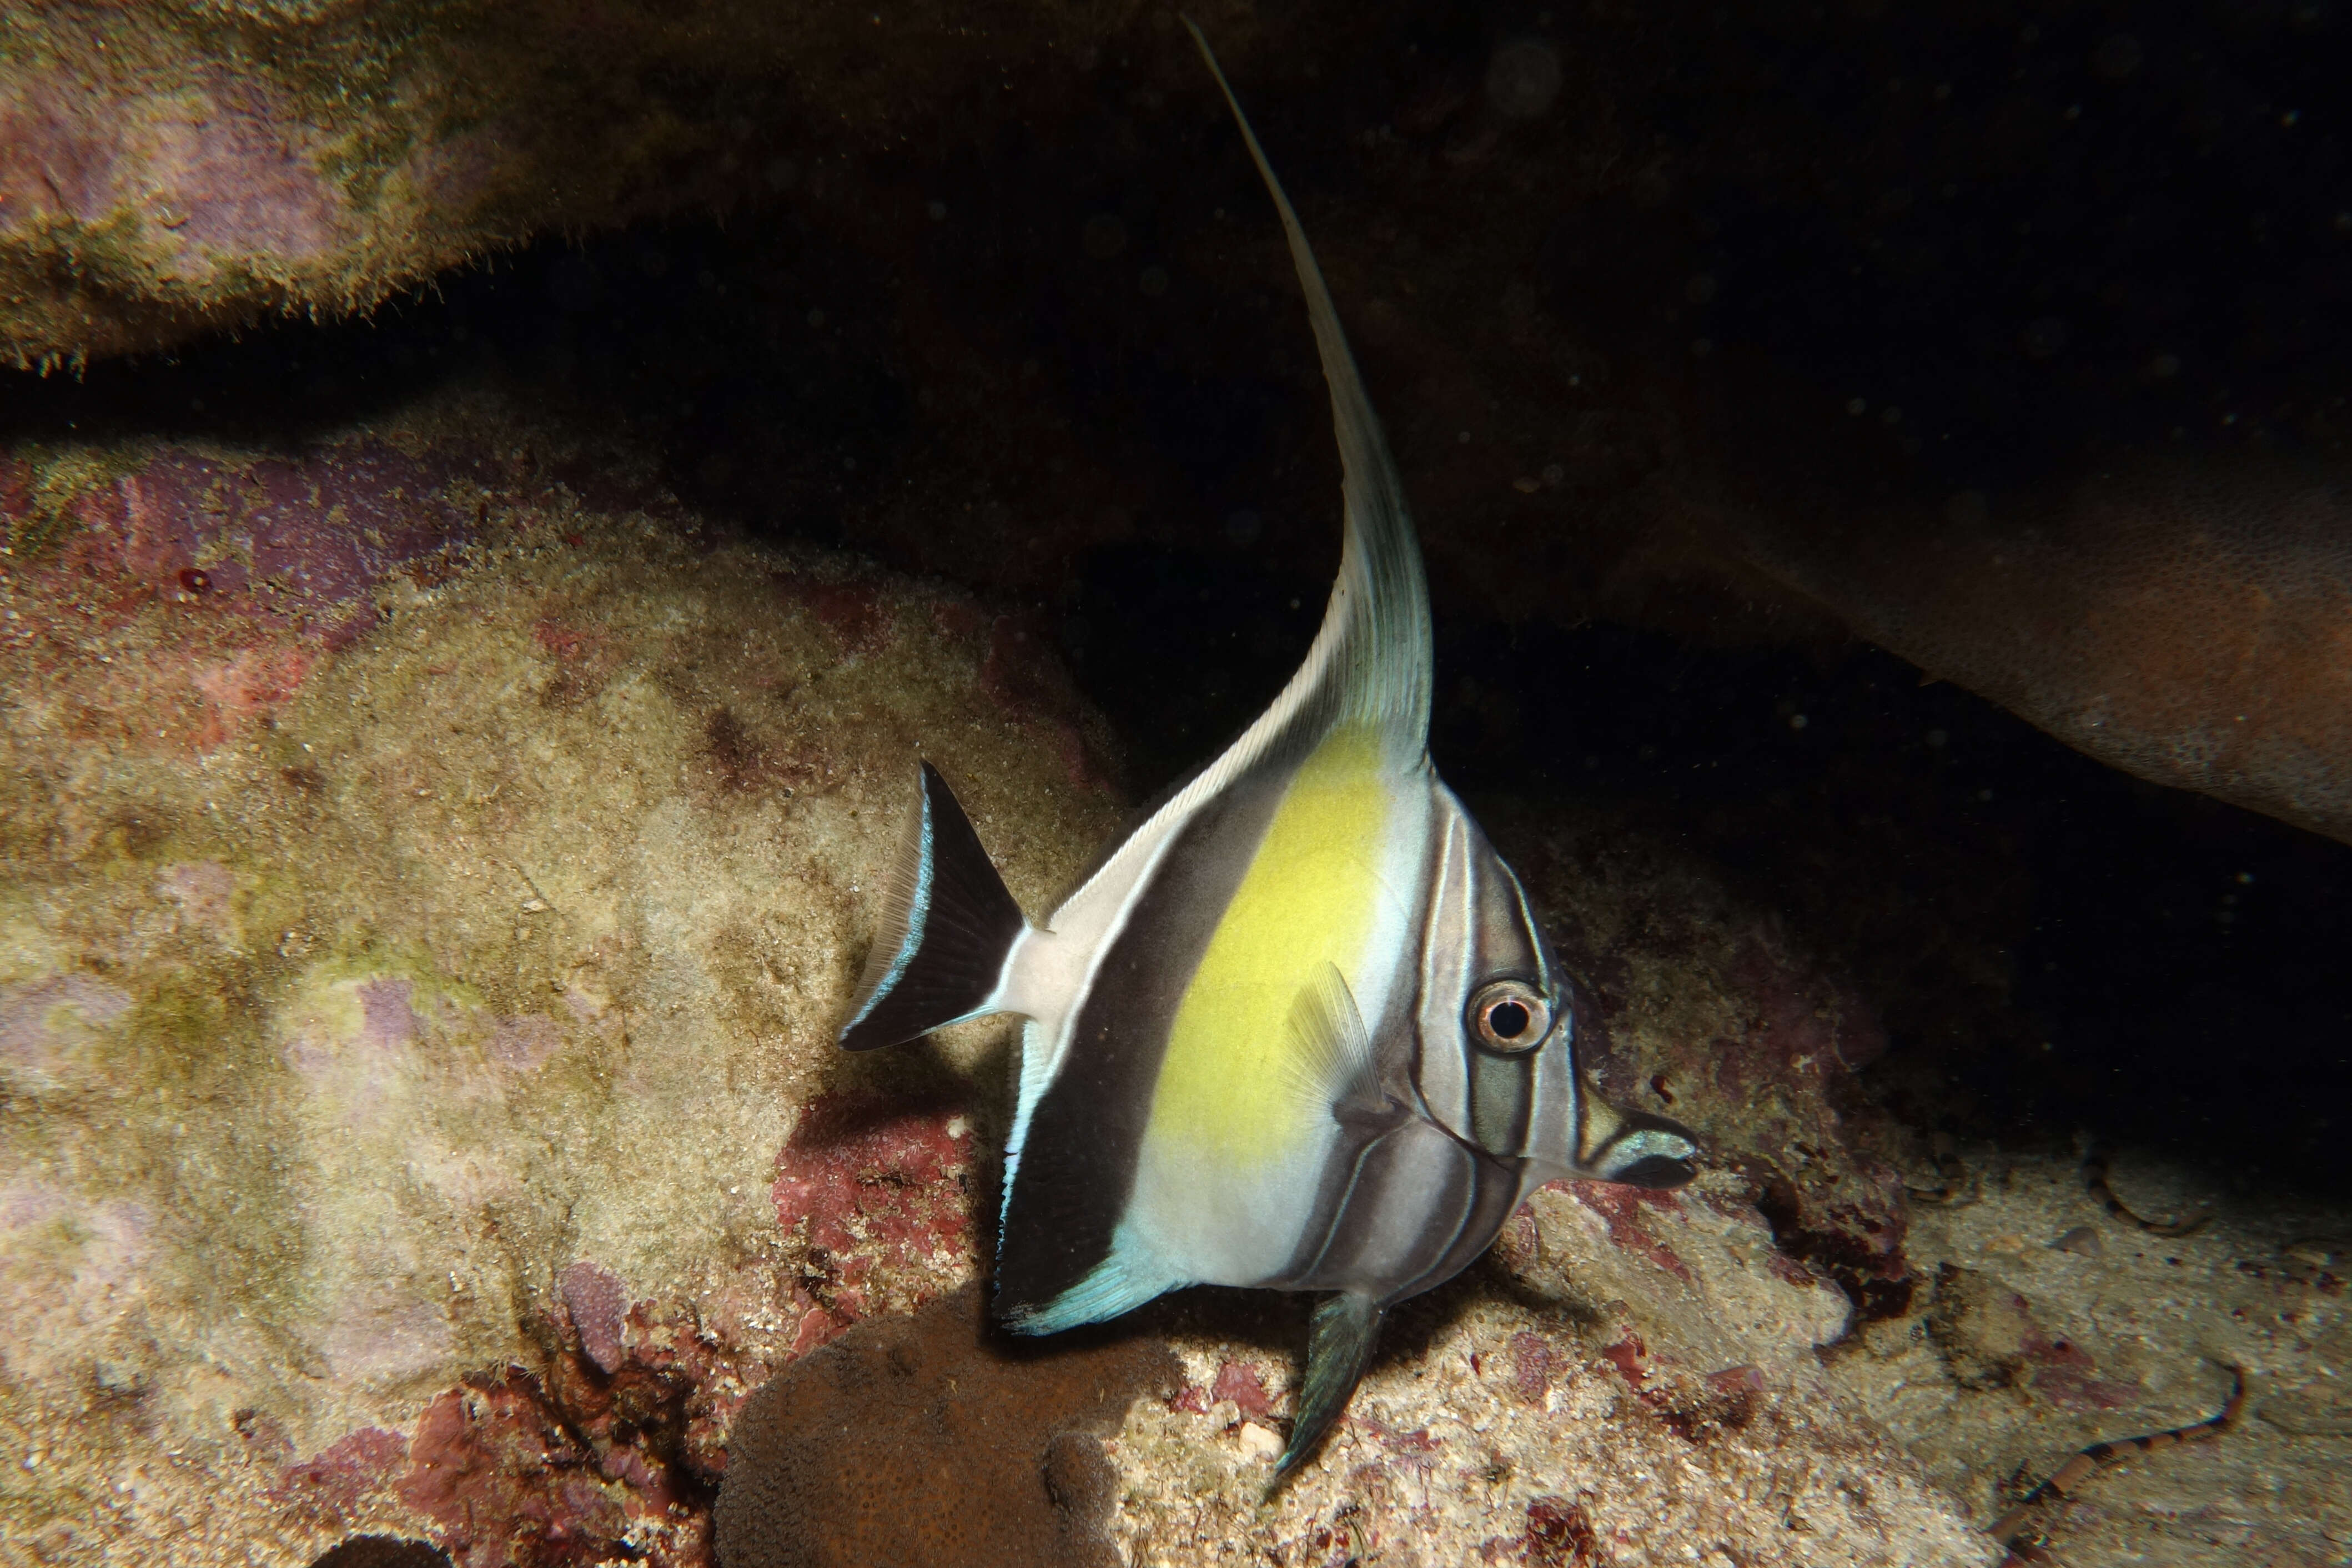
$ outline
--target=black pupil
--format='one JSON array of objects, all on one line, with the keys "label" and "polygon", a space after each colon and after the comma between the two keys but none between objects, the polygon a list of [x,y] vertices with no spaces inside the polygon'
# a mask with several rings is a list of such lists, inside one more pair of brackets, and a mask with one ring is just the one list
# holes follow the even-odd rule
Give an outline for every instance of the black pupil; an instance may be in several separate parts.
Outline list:
[{"label": "black pupil", "polygon": [[1490,1031],[1500,1039],[1516,1039],[1526,1031],[1531,1022],[1530,1011],[1525,1005],[1515,1001],[1504,1001],[1488,1009],[1487,1019]]}]

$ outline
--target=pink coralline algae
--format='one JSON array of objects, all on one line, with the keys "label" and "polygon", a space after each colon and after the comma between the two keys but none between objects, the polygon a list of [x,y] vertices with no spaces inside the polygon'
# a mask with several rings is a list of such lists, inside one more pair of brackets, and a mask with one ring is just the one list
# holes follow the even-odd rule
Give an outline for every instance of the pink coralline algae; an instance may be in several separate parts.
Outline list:
[{"label": "pink coralline algae", "polygon": [[888,612],[879,594],[870,585],[854,582],[809,584],[796,577],[791,581],[821,624],[836,638],[845,652],[852,655],[866,652],[878,646],[888,631]]},{"label": "pink coralline algae", "polygon": [[[95,1200],[65,1187],[20,1177],[0,1188],[0,1315],[11,1327],[0,1347],[0,1368],[19,1378],[42,1376],[71,1362],[73,1342],[89,1330],[120,1323],[138,1310],[155,1249],[156,1217],[147,1204],[122,1198]],[[47,1247],[24,1245],[43,1231],[54,1243],[61,1232],[71,1239],[67,1255],[58,1258]]]},{"label": "pink coralline algae", "polygon": [[[20,702],[43,706],[64,733],[151,752],[206,754],[260,730],[292,702],[326,653],[347,646],[378,621],[374,593],[394,572],[432,574],[430,563],[467,541],[473,518],[446,495],[452,482],[495,483],[502,476],[464,456],[421,460],[378,443],[357,441],[285,457],[231,462],[163,446],[123,476],[87,487],[61,502],[42,502],[23,464],[0,473],[0,534],[44,524],[41,504],[78,528],[58,547],[16,567],[18,614],[0,634],[0,649],[26,658],[13,679]],[[104,640],[121,635],[141,639],[136,659],[104,657]]]},{"label": "pink coralline algae", "polygon": [[1646,1344],[1639,1334],[1629,1330],[1619,1339],[1603,1347],[1600,1352],[1603,1360],[1611,1363],[1634,1390],[1640,1391],[1649,1377],[1649,1353]]},{"label": "pink coralline algae", "polygon": [[564,1040],[562,1029],[554,1020],[541,1014],[501,1019],[494,1026],[488,1043],[488,1056],[499,1065],[522,1073],[535,1069],[563,1047]]},{"label": "pink coralline algae", "polygon": [[1731,978],[1757,1005],[1758,1014],[1744,1048],[1726,1064],[1735,1073],[1756,1073],[1769,1059],[1772,1078],[1821,1077],[1859,1069],[1884,1055],[1888,1044],[1885,1029],[1869,1005],[1849,989],[1822,975],[1797,969],[1760,940],[1751,937],[1741,948],[1732,965]]},{"label": "pink coralline algae", "polygon": [[1531,1568],[1595,1568],[1604,1561],[1591,1518],[1583,1501],[1546,1495],[1530,1500],[1527,1507],[1525,1530],[1518,1543],[1518,1561]]},{"label": "pink coralline algae", "polygon": [[360,1013],[358,1027],[347,1036],[319,1019],[309,1019],[284,1047],[283,1058],[320,1096],[320,1106],[354,1128],[375,1125],[400,1101],[403,1086],[412,1081],[423,1066],[421,1046],[425,1022],[416,1012],[414,982],[404,978],[377,975],[359,982],[350,988]]},{"label": "pink coralline algae", "polygon": [[215,933],[226,933],[233,921],[232,901],[236,889],[236,877],[227,868],[214,860],[168,865],[157,877],[157,892],[178,904],[186,925]]},{"label": "pink coralline algae", "polygon": [[725,1429],[764,1363],[739,1363],[722,1344],[740,1335],[740,1322],[709,1321],[690,1309],[629,1306],[620,1279],[584,1258],[561,1271],[557,1293],[575,1337],[564,1339],[562,1323],[542,1321],[549,1354],[541,1373],[511,1366],[495,1375],[475,1376],[435,1397],[416,1426],[398,1487],[403,1500],[437,1523],[436,1541],[466,1568],[551,1568],[625,1559],[667,1568],[709,1568],[709,1497],[726,1469]]},{"label": "pink coralline algae", "polygon": [[1759,1184],[1757,1206],[1771,1225],[1777,1246],[1821,1271],[1847,1293],[1864,1320],[1898,1316],[1909,1309],[1916,1285],[1904,1245],[1908,1227],[1907,1205],[1899,1173],[1879,1161],[1857,1156],[1836,1187],[1822,1181],[1801,1184],[1768,1168]]},{"label": "pink coralline algae", "polygon": [[696,1308],[628,1302],[623,1282],[593,1261],[581,1259],[560,1271],[556,1294],[562,1313],[535,1322],[546,1360],[539,1372],[515,1366],[469,1378],[432,1399],[406,1446],[397,1487],[400,1500],[435,1522],[434,1538],[465,1568],[551,1568],[625,1559],[668,1568],[709,1568],[708,1500],[727,1468],[727,1430],[741,1401],[770,1363],[743,1351],[746,1300],[730,1289]]},{"label": "pink coralline algae", "polygon": [[1706,1375],[1706,1382],[1711,1389],[1727,1397],[1761,1394],[1767,1386],[1764,1375],[1760,1369],[1752,1365],[1744,1364],[1723,1369]]},{"label": "pink coralline algae", "polygon": [[1707,1432],[1745,1427],[1755,1416],[1768,1385],[1762,1371],[1753,1365],[1740,1364],[1701,1374],[1662,1352],[1654,1352],[1639,1333],[1628,1328],[1599,1352],[1601,1359],[1614,1368],[1641,1402],[1657,1413],[1668,1427],[1686,1441],[1700,1441]]},{"label": "pink coralline algae", "polygon": [[619,1371],[623,1355],[623,1327],[628,1303],[625,1290],[618,1279],[590,1260],[570,1263],[560,1274],[560,1294],[586,1355],[608,1375]]},{"label": "pink coralline algae", "polygon": [[362,1007],[362,1044],[379,1051],[394,1051],[415,1041],[419,1022],[412,1004],[414,984],[404,979],[375,978],[362,983],[354,989]]},{"label": "pink coralline algae", "polygon": [[1542,1336],[1523,1331],[1514,1336],[1509,1345],[1513,1390],[1522,1401],[1533,1405],[1544,1405],[1553,1382],[1566,1371],[1566,1361],[1558,1346]]},{"label": "pink coralline algae", "polygon": [[1603,1219],[1612,1245],[1642,1257],[1687,1285],[1694,1281],[1688,1266],[1643,1226],[1641,1215],[1647,1210],[1661,1209],[1671,1212],[1677,1208],[1681,1200],[1673,1193],[1578,1180],[1549,1184],[1556,1189],[1566,1189],[1579,1203]]},{"label": "pink coralline algae", "polygon": [[533,1378],[513,1370],[440,1394],[428,1405],[408,1447],[408,1465],[396,1489],[404,1502],[436,1521],[437,1542],[463,1568],[500,1568],[509,1563],[536,1568],[598,1563],[614,1552],[627,1530],[627,1512],[596,1468],[595,1457],[569,1432]]},{"label": "pink coralline algae", "polygon": [[2026,1351],[2027,1360],[2036,1363],[2028,1382],[2032,1391],[2062,1408],[2084,1412],[2118,1409],[2137,1402],[2142,1393],[2135,1384],[2098,1377],[2093,1357],[2069,1342],[2041,1340],[2028,1344]]},{"label": "pink coralline algae", "polygon": [[72,552],[88,572],[119,575],[152,594],[171,597],[184,571],[201,571],[207,609],[247,614],[270,624],[305,627],[337,647],[373,623],[373,610],[362,602],[379,582],[409,562],[464,542],[468,520],[444,494],[453,473],[379,444],[357,442],[321,448],[295,459],[269,458],[233,465],[165,447],[136,472],[82,498],[76,510],[90,530]]},{"label": "pink coralline algae", "polygon": [[902,1307],[929,1297],[971,1262],[972,1244],[969,1191],[971,1136],[961,1117],[942,1107],[912,1108],[880,1095],[845,1094],[823,1097],[809,1105],[777,1163],[772,1195],[781,1228],[804,1247],[803,1291],[812,1308],[794,1349],[798,1354],[873,1310],[877,1293],[893,1297]]},{"label": "pink coralline algae", "polygon": [[197,95],[145,98],[61,93],[37,88],[0,105],[0,231],[61,220],[97,226],[127,205],[151,217],[150,235],[175,251],[174,270],[183,276],[207,276],[216,264],[209,251],[249,253],[292,260],[321,256],[340,242],[344,197],[313,156],[326,138],[287,115],[260,84],[214,72]]},{"label": "pink coralline algae", "polygon": [[1257,1369],[1244,1363],[1228,1362],[1221,1366],[1210,1392],[1212,1400],[1233,1402],[1244,1416],[1262,1418],[1271,1415],[1272,1405],[1261,1374]]},{"label": "pink coralline algae", "polygon": [[2041,1326],[2024,1297],[1990,1275],[1948,1263],[1938,1273],[1926,1329],[1954,1381],[1964,1389],[2023,1388],[2062,1408],[2087,1412],[2121,1408],[2137,1401],[2141,1393],[2135,1385],[2099,1377],[2093,1356],[2064,1338],[2053,1338]]},{"label": "pink coralline algae", "polygon": [[618,668],[625,650],[623,645],[606,631],[591,625],[574,625],[551,616],[539,619],[531,626],[533,642],[548,655],[554,670],[540,692],[540,700],[547,708],[561,710],[580,707],[600,695]]},{"label": "pink coralline algae", "polygon": [[327,1528],[345,1528],[358,1517],[362,1501],[386,1487],[408,1453],[408,1442],[396,1433],[370,1426],[346,1436],[313,1458],[287,1467],[270,1490],[271,1499],[309,1521]]}]

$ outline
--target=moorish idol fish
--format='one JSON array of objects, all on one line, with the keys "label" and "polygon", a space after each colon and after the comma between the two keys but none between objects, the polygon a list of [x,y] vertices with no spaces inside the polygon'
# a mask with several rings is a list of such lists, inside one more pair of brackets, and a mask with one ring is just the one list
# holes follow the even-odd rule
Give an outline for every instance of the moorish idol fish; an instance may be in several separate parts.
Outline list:
[{"label": "moorish idol fish", "polygon": [[1176,1288],[1199,1282],[1332,1293],[1315,1313],[1297,1417],[1276,1480],[1307,1457],[1344,1408],[1391,1305],[1445,1281],[1478,1256],[1535,1185],[1563,1175],[1664,1188],[1690,1179],[1694,1136],[1672,1121],[1608,1107],[1579,1072],[1579,1000],[1511,871],[1433,767],[1427,750],[1433,677],[1426,584],[1402,487],[1299,222],[1213,56],[1209,58],[1287,235],[1328,385],[1343,469],[1344,537],[1339,575],[1307,658],[1266,711],[1117,846],[1042,925],[1024,919],[940,773],[922,763],[919,807],[884,895],[882,923],[840,1043],[867,1050],[992,1012],[1023,1016],[1016,1109],[1006,1152],[993,1307],[1011,1330],[1042,1335],[1114,1317]]}]

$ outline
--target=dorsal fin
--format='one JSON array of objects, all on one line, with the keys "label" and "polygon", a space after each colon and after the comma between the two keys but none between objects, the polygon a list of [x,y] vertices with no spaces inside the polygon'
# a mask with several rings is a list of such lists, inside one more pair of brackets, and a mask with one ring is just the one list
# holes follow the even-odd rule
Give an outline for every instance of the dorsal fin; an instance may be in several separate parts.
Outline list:
[{"label": "dorsal fin", "polygon": [[1299,221],[1199,28],[1186,20],[1233,112],[1285,227],[1306,300],[1330,396],[1343,472],[1343,546],[1340,565],[1321,626],[1304,662],[1265,710],[1220,754],[1170,794],[1146,821],[1123,839],[1056,908],[1053,927],[1112,919],[1112,911],[1191,816],[1273,755],[1300,760],[1338,728],[1356,726],[1376,740],[1380,765],[1401,775],[1426,768],[1433,647],[1420,550],[1398,474]]},{"label": "dorsal fin", "polygon": [[1307,708],[1330,726],[1361,723],[1381,734],[1391,764],[1417,767],[1425,754],[1431,707],[1433,649],[1427,592],[1419,548],[1401,480],[1300,222],[1200,27],[1185,20],[1229,105],[1279,215],[1304,293],[1330,397],[1343,470],[1344,540],[1340,567],[1318,637],[1305,663],[1266,717]]}]

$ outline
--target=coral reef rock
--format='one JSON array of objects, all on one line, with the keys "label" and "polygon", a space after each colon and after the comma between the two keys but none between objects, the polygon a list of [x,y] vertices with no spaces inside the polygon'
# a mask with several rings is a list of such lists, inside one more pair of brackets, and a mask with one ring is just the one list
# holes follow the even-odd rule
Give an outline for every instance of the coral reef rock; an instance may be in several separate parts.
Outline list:
[{"label": "coral reef rock", "polygon": [[2153,783],[2200,792],[2352,843],[2352,478],[2340,467],[2252,457],[2195,464],[2123,458],[2062,489],[1997,498],[1958,491],[1937,512],[1870,510],[1836,522],[1746,518],[1736,529],[1753,564],[1821,600],[1861,636],[2000,703],[2082,752]]},{"label": "coral reef rock", "polygon": [[350,1535],[425,1543],[463,1564],[699,1561],[733,1405],[773,1366],[872,1311],[907,1310],[971,1277],[971,1122],[956,1105],[965,1072],[1003,1047],[992,1027],[885,1064],[843,1059],[832,1036],[863,957],[874,875],[900,831],[919,753],[949,769],[1020,894],[1040,906],[1116,822],[1086,725],[1035,648],[960,595],[833,557],[716,539],[654,492],[590,509],[555,474],[578,455],[471,405],[288,456],[152,445],[31,454],[0,469],[11,552],[0,563],[0,1305],[12,1327],[0,1352],[1,1533],[31,1562],[304,1563]]},{"label": "coral reef rock", "polygon": [[[1104,1444],[1085,1431],[1166,1370],[1144,1344],[1002,1363],[970,1340],[969,1281],[1003,1116],[1000,1027],[978,1025],[924,1048],[851,1059],[832,1045],[918,752],[947,767],[1026,905],[1036,910],[1115,825],[1099,730],[1022,620],[839,557],[733,541],[632,476],[626,453],[583,454],[485,399],[456,399],[290,454],[154,443],[23,450],[0,468],[10,544],[0,596],[8,884],[0,911],[0,1290],[20,1331],[1,1352],[11,1533],[50,1560],[161,1552],[190,1563],[426,1549],[467,1567],[710,1557],[711,1500],[744,1455],[771,1512],[807,1511],[860,1479],[808,1463],[772,1410],[860,1400],[871,1419],[1019,1426],[1003,1470],[968,1477],[1009,1510],[976,1533],[1083,1561],[1169,1562],[1271,1546],[1381,1562],[1634,1560],[1673,1540],[1715,1541],[1742,1562],[1971,1562],[1989,1549],[1908,1460],[1837,1400],[1814,1352],[1913,1301],[1894,1138],[1848,1091],[1884,1038],[1869,1009],[1703,867],[1550,807],[1490,816],[1591,991],[1594,1068],[1614,1094],[1685,1115],[1714,1140],[1713,1169],[1684,1194],[1569,1184],[1541,1193],[1471,1276],[1411,1309],[1325,1456],[1269,1510],[1256,1502],[1289,1405],[1297,1334],[1242,1342],[1213,1296],[1184,1295],[1118,1331],[1171,1337],[1182,1371]],[[740,1426],[749,1392],[865,1321],[915,1313],[793,1373]]]},{"label": "coral reef rock", "polygon": [[1296,1388],[1289,1359],[1205,1327],[1175,1335],[1189,1381],[1173,1401],[1137,1404],[1112,1448],[1125,1493],[1113,1529],[1137,1565],[1274,1560],[1391,1564],[1699,1562],[1803,1564],[1990,1563],[1999,1554],[1908,1458],[1834,1394],[1813,1352],[1843,1333],[1852,1311],[1842,1293],[1775,1254],[1768,1223],[1744,1201],[1739,1178],[1718,1171],[1685,1193],[1640,1200],[1587,1183],[1542,1190],[1472,1275],[1394,1315],[1388,1342],[1323,1453],[1267,1507],[1259,1500]]},{"label": "coral reef rock", "polygon": [[[1254,1292],[1184,1292],[1095,1336],[1010,1349],[978,1332],[974,1279],[1006,1117],[1003,1027],[977,1024],[907,1050],[849,1058],[833,1046],[920,753],[947,768],[1025,906],[1039,910],[1116,824],[1104,735],[1029,620],[839,555],[748,542],[644,480],[629,450],[585,451],[484,395],[450,395],[332,439],[267,454],[195,442],[23,447],[0,458],[0,1521],[30,1560],[504,1564],[815,1561],[951,1551],[1071,1562],[1982,1563],[1999,1549],[1975,1528],[2081,1444],[2210,1415],[2220,1355],[2268,1379],[2241,1431],[2095,1481],[2068,1519],[2085,1563],[2155,1548],[2221,1562],[2233,1542],[2325,1562],[2352,1530],[2326,1493],[2344,1262],[2326,1215],[2221,1212],[2208,1231],[2160,1241],[2103,1215],[2071,1170],[2047,1160],[1926,1157],[1857,1085],[1887,1036],[1854,984],[1727,874],[1608,811],[1498,799],[1479,807],[1583,983],[1589,1066],[1612,1097],[1685,1119],[1709,1142],[1701,1180],[1671,1194],[1566,1183],[1540,1191],[1465,1277],[1395,1312],[1377,1362],[1324,1452],[1269,1504],[1261,1496],[1293,1406],[1306,1302]],[[882,1455],[912,1445],[952,1462],[896,1474]]]},{"label": "coral reef rock", "polygon": [[[2028,1527],[2049,1532],[2052,1556],[2087,1568],[2156,1561],[2192,1568],[2343,1562],[2352,1546],[2352,1497],[2342,1483],[2344,1414],[2334,1387],[2352,1344],[2343,1306],[2347,1272],[2339,1204],[2291,1194],[2216,1194],[2209,1174],[2136,1156],[2118,1165],[2116,1185],[2151,1208],[2215,1202],[2212,1220],[2188,1236],[2159,1237],[2105,1212],[2071,1161],[1976,1147],[1961,1152],[1968,1173],[1948,1203],[1917,1208],[1909,1245],[1934,1285],[1918,1314],[1866,1324],[1827,1359],[1828,1374],[1979,1520],[1997,1518],[2081,1447],[2202,1420],[2223,1408],[2234,1365],[2248,1377],[2249,1411],[2213,1441],[2131,1458],[2078,1484],[2065,1506],[2044,1508]],[[2096,1250],[2062,1244],[2082,1228],[2105,1238]],[[2335,1401],[2336,1422],[2314,1417]]]},{"label": "coral reef rock", "polygon": [[961,93],[1061,55],[1092,52],[1132,17],[1128,9],[1009,4],[991,16],[927,6],[880,17],[866,5],[780,8],[734,0],[598,7],[445,5],[394,0],[323,6],[265,0],[253,5],[16,8],[0,26],[0,359],[44,364],[163,346],[273,310],[315,314],[359,310],[478,254],[544,230],[611,223],[692,205],[730,204],[824,183],[803,142],[808,121],[864,149],[898,144]]},{"label": "coral reef rock", "polygon": [[[1854,1075],[1885,1052],[1886,1035],[1869,1003],[1805,951],[1781,921],[1731,887],[1721,870],[1606,816],[1496,804],[1486,815],[1586,990],[1584,1064],[1616,1102],[1675,1116],[1707,1136],[1709,1163],[1738,1174],[1742,1203],[1770,1224],[1776,1266],[1834,1282],[1864,1320],[1903,1314],[1916,1286],[1903,1244],[1909,1215],[1899,1164],[1908,1138],[1862,1093]],[[1613,1213],[1612,1233],[1638,1239],[1661,1200],[1629,1189],[1591,1188],[1587,1201]]]}]

